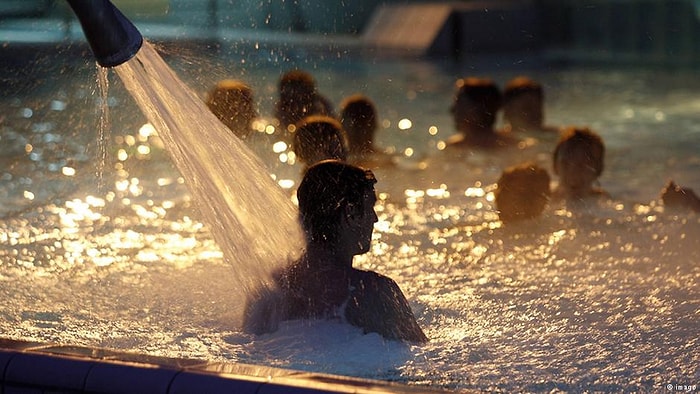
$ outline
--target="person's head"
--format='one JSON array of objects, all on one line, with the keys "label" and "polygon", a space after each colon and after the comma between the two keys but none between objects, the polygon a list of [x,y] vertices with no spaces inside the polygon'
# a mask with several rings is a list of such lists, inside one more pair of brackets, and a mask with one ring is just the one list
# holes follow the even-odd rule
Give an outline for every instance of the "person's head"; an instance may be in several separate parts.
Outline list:
[{"label": "person's head", "polygon": [[206,102],[207,106],[221,122],[234,132],[238,137],[243,138],[247,137],[252,131],[251,124],[258,114],[253,97],[253,91],[248,85],[241,81],[233,79],[226,79],[218,82],[209,93]]},{"label": "person's head", "polygon": [[546,170],[534,163],[525,163],[505,169],[497,182],[497,188],[495,192],[495,201],[500,219],[505,223],[538,217],[543,211],[550,197],[550,177]]},{"label": "person's head", "polygon": [[278,87],[280,98],[311,97],[315,92],[316,87],[314,78],[309,72],[298,69],[294,69],[283,74],[280,78]]},{"label": "person's head", "polygon": [[304,70],[294,69],[283,74],[280,78],[278,87],[279,99],[276,105],[276,116],[280,121],[284,127],[295,124],[306,116],[313,114],[314,101],[316,90],[316,84],[312,75]]},{"label": "person's head", "polygon": [[374,209],[376,198],[374,187],[376,179],[373,173],[369,170],[335,160],[324,160],[308,168],[297,191],[301,224],[308,242],[334,245],[345,240],[350,240],[355,254],[366,253],[370,248],[373,226],[377,219]]},{"label": "person's head", "polygon": [[342,125],[347,134],[350,151],[360,153],[367,151],[371,151],[378,124],[376,109],[374,103],[367,96],[360,94],[355,94],[344,99],[341,103],[341,115],[340,117]]},{"label": "person's head", "polygon": [[559,178],[559,187],[573,195],[581,195],[589,193],[593,189],[593,184],[603,172],[605,148],[602,138],[595,132],[586,127],[567,127],[563,132],[553,154],[553,168],[555,173]]},{"label": "person's head", "polygon": [[299,161],[300,161],[308,166],[325,159],[334,159],[345,161],[348,154],[347,141],[344,130],[339,122],[333,118],[323,115],[314,115],[303,118],[296,126],[292,143],[292,147]]},{"label": "person's head", "polygon": [[457,80],[455,87],[455,94],[451,110],[455,123],[456,129],[461,132],[467,132],[477,130],[483,131],[492,130],[495,124],[498,112],[502,104],[502,95],[497,85],[491,79],[485,78],[470,77]]},{"label": "person's head", "polygon": [[661,194],[661,198],[665,206],[675,208],[690,209],[697,212],[700,212],[700,199],[692,189],[677,185],[673,180],[670,180],[662,190]]},{"label": "person's head", "polygon": [[513,79],[506,84],[503,95],[503,118],[506,123],[510,125],[512,130],[517,131],[530,130],[542,127],[544,120],[544,93],[542,85],[535,81],[525,76],[521,76]]}]

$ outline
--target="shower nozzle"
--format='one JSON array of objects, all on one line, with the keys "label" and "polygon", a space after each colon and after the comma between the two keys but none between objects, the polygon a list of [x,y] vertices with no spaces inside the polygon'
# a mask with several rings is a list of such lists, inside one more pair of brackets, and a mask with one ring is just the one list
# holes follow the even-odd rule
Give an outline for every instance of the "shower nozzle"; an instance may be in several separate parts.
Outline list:
[{"label": "shower nozzle", "polygon": [[98,63],[104,67],[113,67],[121,64],[132,58],[139,50],[143,42],[143,37],[131,21],[127,18],[108,0],[66,0],[79,20],[87,40]]}]

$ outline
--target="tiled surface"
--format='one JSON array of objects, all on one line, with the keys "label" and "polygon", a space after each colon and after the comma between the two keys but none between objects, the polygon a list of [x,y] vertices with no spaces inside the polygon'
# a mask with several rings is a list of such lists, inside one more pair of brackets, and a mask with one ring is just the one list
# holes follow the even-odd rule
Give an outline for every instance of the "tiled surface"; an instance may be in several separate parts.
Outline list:
[{"label": "tiled surface", "polygon": [[0,394],[76,393],[87,392],[95,393],[164,394],[204,393],[281,394],[364,393],[368,394],[387,393],[445,392],[384,382],[323,374],[281,369],[255,365],[228,363],[208,363],[202,360],[165,358],[87,347],[45,344],[4,339],[0,338]]}]

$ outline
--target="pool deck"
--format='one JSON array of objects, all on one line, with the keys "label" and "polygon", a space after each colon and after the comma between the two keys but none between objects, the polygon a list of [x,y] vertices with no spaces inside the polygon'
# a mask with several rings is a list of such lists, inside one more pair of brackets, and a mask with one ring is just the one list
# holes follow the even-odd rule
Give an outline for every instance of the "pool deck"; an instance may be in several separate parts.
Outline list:
[{"label": "pool deck", "polygon": [[268,394],[287,393],[291,394],[334,393],[443,393],[447,391],[380,381],[236,363],[208,362],[202,360],[167,358],[96,348],[22,341],[0,338],[0,370],[2,374],[0,390],[3,394],[20,393],[122,393],[139,394],[212,393]]}]

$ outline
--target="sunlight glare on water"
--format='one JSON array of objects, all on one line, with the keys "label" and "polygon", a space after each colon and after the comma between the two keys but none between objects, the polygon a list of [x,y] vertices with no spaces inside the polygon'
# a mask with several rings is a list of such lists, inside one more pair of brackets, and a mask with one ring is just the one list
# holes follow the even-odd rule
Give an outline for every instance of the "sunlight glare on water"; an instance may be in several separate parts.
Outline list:
[{"label": "sunlight glare on water", "polygon": [[[3,300],[0,324],[4,337],[104,347],[164,356],[250,363],[403,382],[411,385],[494,392],[660,392],[668,383],[691,384],[700,378],[698,311],[700,219],[696,213],[670,210],[658,200],[658,191],[669,176],[697,189],[699,161],[697,150],[697,76],[696,72],[564,69],[529,70],[549,88],[548,117],[552,123],[594,124],[607,141],[606,166],[600,184],[613,195],[612,201],[573,206],[552,202],[539,219],[506,225],[499,220],[494,201],[495,183],[504,165],[523,158],[474,151],[455,158],[443,142],[453,129],[448,110],[455,76],[462,77],[465,69],[447,70],[445,64],[343,60],[327,65],[310,56],[301,65],[313,65],[322,89],[336,102],[360,88],[376,100],[381,118],[377,144],[400,157],[398,166],[377,168],[378,216],[371,252],[356,258],[354,265],[388,275],[399,284],[431,342],[420,347],[389,341],[337,322],[286,322],[278,332],[255,337],[239,331],[235,315],[243,292],[235,275],[254,277],[258,274],[235,261],[250,253],[225,244],[280,228],[276,215],[274,223],[224,225],[206,207],[240,206],[239,198],[264,201],[262,186],[284,184],[283,209],[265,205],[263,214],[285,212],[302,172],[286,142],[267,138],[248,142],[270,168],[259,170],[257,160],[230,158],[247,154],[226,130],[211,126],[199,99],[218,78],[229,77],[236,58],[214,56],[188,60],[176,70],[193,89],[183,96],[166,89],[179,83],[147,45],[136,61],[117,71],[125,83],[110,83],[107,99],[86,93],[94,90],[93,63],[81,74],[39,74],[34,80],[50,82],[52,88],[10,97],[0,107],[0,198],[0,296]],[[238,70],[259,92],[261,112],[269,114],[282,64]],[[100,154],[91,149],[99,134],[97,115],[105,99],[110,105],[111,128],[101,192],[96,186],[95,170]],[[552,139],[538,135],[532,156],[550,170]],[[143,117],[123,85],[135,92],[146,111],[164,110],[165,118]],[[276,127],[264,118],[255,123],[260,135],[276,137]],[[506,82],[514,71],[478,70]],[[279,257],[287,259],[288,246],[279,246]],[[411,120],[410,130],[398,127],[402,119]],[[239,170],[239,163],[262,173]]]}]

